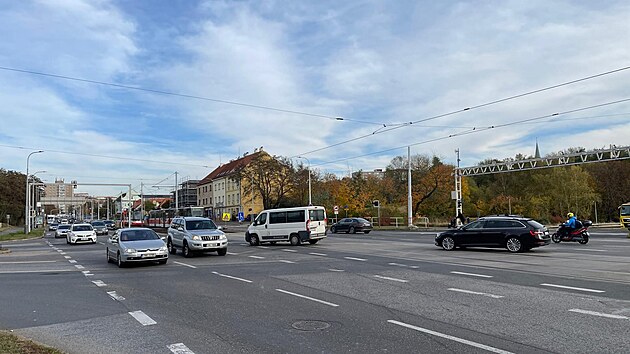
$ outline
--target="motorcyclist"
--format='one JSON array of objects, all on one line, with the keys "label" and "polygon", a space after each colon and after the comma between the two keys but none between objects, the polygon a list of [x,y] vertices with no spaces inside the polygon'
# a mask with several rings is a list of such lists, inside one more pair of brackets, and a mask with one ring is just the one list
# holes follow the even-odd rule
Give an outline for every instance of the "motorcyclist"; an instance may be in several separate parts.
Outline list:
[{"label": "motorcyclist", "polygon": [[561,225],[561,229],[562,233],[566,235],[568,234],[576,228],[576,221],[577,219],[572,212],[568,212],[567,215],[568,219],[565,223]]}]

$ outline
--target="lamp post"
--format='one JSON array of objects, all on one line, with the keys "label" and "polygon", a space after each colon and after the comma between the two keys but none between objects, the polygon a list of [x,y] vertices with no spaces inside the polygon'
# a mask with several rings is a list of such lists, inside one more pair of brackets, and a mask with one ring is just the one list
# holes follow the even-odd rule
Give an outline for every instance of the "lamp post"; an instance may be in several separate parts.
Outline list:
[{"label": "lamp post", "polygon": [[29,162],[31,155],[44,152],[43,150],[32,151],[27,157],[26,164],[26,190],[25,213],[25,232],[27,235],[30,231],[30,209],[29,200],[30,196],[29,189]]},{"label": "lamp post", "polygon": [[[35,188],[32,188],[31,183],[28,184],[29,192],[29,209],[28,214],[29,218],[29,225],[33,224],[31,223],[32,219],[30,211],[32,211],[30,209],[34,209],[33,206],[36,205],[37,200],[35,192]],[[39,173],[45,173],[48,171],[42,170],[32,173],[30,176],[34,178]],[[31,193],[31,188],[33,189],[32,194]]]},{"label": "lamp post", "polygon": [[308,180],[309,198],[309,204],[307,205],[311,206],[312,204],[311,182],[310,164],[310,160],[308,158],[300,156],[297,156],[297,158],[305,159],[308,163],[308,170],[307,168],[308,174]]}]

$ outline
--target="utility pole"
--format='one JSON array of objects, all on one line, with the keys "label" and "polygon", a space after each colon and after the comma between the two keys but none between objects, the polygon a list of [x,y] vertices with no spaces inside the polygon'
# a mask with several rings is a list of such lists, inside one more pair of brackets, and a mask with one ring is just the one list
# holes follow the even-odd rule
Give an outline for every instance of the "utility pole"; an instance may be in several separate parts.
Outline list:
[{"label": "utility pole", "polygon": [[462,198],[462,182],[460,166],[460,150],[456,149],[455,151],[457,155],[457,166],[455,170],[455,189],[453,199],[455,199],[456,206],[455,211],[455,221],[456,225],[462,224],[458,217],[460,214],[463,215]]},{"label": "utility pole", "polygon": [[175,213],[177,216],[178,212],[178,177],[178,173],[177,171],[173,174],[175,174]]},{"label": "utility pole", "polygon": [[410,146],[408,146],[408,209],[408,227],[410,227],[413,225],[412,204],[412,191],[411,170],[411,165],[410,150]]},{"label": "utility pole", "polygon": [[141,217],[144,227],[144,208],[143,191],[143,182],[141,182],[141,196],[140,194],[141,203],[140,207],[141,213]]}]

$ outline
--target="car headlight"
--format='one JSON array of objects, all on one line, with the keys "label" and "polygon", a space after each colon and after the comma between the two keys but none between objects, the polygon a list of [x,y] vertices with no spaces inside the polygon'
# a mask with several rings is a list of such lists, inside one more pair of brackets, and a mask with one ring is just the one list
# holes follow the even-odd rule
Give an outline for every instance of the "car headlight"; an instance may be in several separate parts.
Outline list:
[{"label": "car headlight", "polygon": [[136,253],[137,251],[135,249],[129,248],[125,250],[124,253]]},{"label": "car headlight", "polygon": [[193,235],[192,238],[192,240],[196,240],[197,241],[201,240],[201,237],[197,235]]},{"label": "car headlight", "polygon": [[159,250],[163,252],[166,252],[168,250],[167,246],[161,246]]},{"label": "car headlight", "polygon": [[92,233],[92,236],[96,236],[96,232],[94,230]]},{"label": "car headlight", "polygon": [[223,240],[227,239],[226,235],[225,234],[221,234],[223,235],[220,235],[220,239]]}]

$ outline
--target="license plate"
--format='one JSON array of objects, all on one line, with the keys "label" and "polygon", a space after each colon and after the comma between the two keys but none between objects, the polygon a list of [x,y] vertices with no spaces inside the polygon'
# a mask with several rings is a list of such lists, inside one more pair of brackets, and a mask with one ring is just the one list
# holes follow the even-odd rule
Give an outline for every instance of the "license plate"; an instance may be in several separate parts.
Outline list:
[{"label": "license plate", "polygon": [[87,238],[81,238],[81,241],[86,241],[89,239]]},{"label": "license plate", "polygon": [[144,258],[148,258],[155,257],[155,254],[154,254],[146,253],[148,254],[143,254],[142,257]]}]

